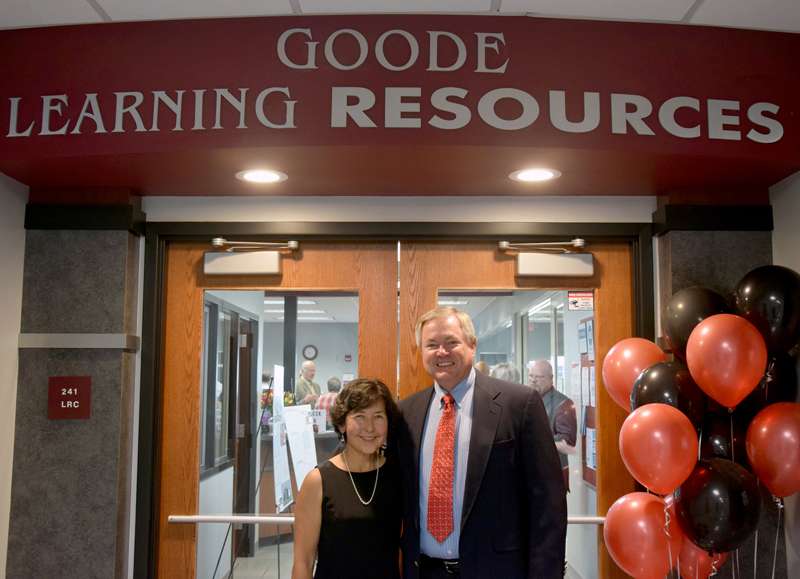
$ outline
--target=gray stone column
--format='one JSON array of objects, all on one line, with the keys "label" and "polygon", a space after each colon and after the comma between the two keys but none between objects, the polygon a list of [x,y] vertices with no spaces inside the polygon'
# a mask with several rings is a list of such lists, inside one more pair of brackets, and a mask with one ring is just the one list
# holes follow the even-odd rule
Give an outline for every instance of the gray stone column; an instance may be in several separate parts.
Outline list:
[{"label": "gray stone column", "polygon": [[[139,242],[136,236],[123,228],[118,230],[75,230],[31,229],[27,232],[23,296],[7,572],[8,579],[52,578],[103,579],[125,576],[130,517],[131,477],[135,348],[120,346],[120,338],[135,333]],[[91,376],[91,417],[84,420],[48,420],[48,380],[50,376]]]},{"label": "gray stone column", "polygon": [[745,274],[756,267],[772,263],[771,231],[669,231],[658,238],[659,295],[662,306],[666,304],[671,295],[682,289],[697,285],[707,287],[725,296],[730,296],[737,283]]},{"label": "gray stone column", "polygon": [[[657,261],[660,304],[663,308],[672,294],[682,289],[696,285],[710,288],[727,297],[731,295],[738,281],[748,272],[756,267],[772,263],[771,231],[713,230],[670,230],[659,236]],[[736,577],[754,577],[754,565],[757,565],[756,578],[771,578],[774,547],[777,525],[777,508],[765,491],[757,537],[758,541],[758,554],[755,562],[756,536],[751,537],[738,551],[738,557],[733,553],[717,576],[721,579],[732,578],[733,565],[737,564]],[[787,575],[785,546],[782,529],[779,539],[775,579],[785,579]],[[663,343],[661,335],[658,342]],[[718,223],[718,227],[727,227]]]}]

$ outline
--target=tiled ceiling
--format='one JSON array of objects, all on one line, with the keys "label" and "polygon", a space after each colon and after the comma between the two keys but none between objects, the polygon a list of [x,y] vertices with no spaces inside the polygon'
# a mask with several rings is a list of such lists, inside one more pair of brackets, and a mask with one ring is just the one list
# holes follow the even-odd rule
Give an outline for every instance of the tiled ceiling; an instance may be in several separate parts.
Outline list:
[{"label": "tiled ceiling", "polygon": [[528,14],[536,16],[677,23],[800,32],[800,2],[796,0],[369,0],[215,0],[47,0],[3,0],[0,4],[0,29],[122,21],[259,16],[370,13],[424,13],[508,15]]}]

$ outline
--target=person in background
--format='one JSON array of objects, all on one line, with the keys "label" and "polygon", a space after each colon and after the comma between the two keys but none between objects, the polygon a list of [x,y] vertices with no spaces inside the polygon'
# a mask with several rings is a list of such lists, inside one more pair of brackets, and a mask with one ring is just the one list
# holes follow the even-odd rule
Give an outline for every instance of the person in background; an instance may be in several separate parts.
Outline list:
[{"label": "person in background", "polygon": [[324,410],[326,413],[326,421],[329,425],[332,424],[330,411],[341,389],[341,381],[338,377],[334,376],[328,379],[327,384],[328,392],[319,396],[316,405],[316,410]]},{"label": "person in background", "polygon": [[297,404],[310,404],[314,407],[321,392],[319,384],[313,381],[316,373],[316,364],[312,361],[308,360],[303,362],[301,369],[301,373],[297,381],[295,388],[295,399]]},{"label": "person in background", "polygon": [[520,384],[521,375],[518,369],[510,362],[503,362],[492,367],[489,373],[491,377],[511,383]]},{"label": "person in background", "polygon": [[331,411],[331,419],[344,444],[342,451],[309,473],[301,485],[295,509],[293,579],[323,579],[399,579],[399,546],[402,510],[400,473],[394,455],[384,453],[388,442],[393,438],[397,407],[386,385],[377,379],[357,379],[348,383],[337,397]]},{"label": "person in background", "polygon": [[482,360],[477,362],[474,366],[477,371],[485,375],[489,375],[490,370],[488,364],[484,361]]},{"label": "person in background", "polygon": [[566,496],[558,456],[539,393],[525,386],[498,380],[477,372],[473,366],[477,342],[473,324],[468,314],[451,307],[440,307],[423,314],[416,325],[416,340],[425,368],[435,383],[400,402],[401,418],[397,442],[403,476],[404,518],[402,543],[404,579],[561,579],[564,569],[567,516]]},{"label": "person in background", "polygon": [[569,491],[569,474],[568,455],[576,453],[577,427],[577,420],[575,406],[571,399],[553,387],[553,368],[548,360],[538,360],[531,365],[529,371],[529,383],[542,397],[559,456],[566,489]]}]

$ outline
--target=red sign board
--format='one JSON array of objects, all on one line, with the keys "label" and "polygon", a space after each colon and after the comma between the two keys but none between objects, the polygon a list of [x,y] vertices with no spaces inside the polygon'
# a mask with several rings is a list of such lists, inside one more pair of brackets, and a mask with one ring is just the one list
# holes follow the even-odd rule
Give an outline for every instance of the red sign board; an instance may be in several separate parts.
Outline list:
[{"label": "red sign board", "polygon": [[[535,160],[569,169],[548,191],[552,194],[642,195],[687,192],[757,194],[800,168],[800,77],[797,73],[799,34],[664,24],[512,17],[433,15],[347,15],[127,22],[0,31],[0,171],[30,186],[33,194],[43,191],[135,190],[151,195],[251,195],[254,191],[229,179],[237,171],[265,158],[292,176],[291,195],[442,195],[521,194],[505,175]],[[309,165],[320,178],[299,180]]]},{"label": "red sign board", "polygon": [[800,35],[691,26],[516,17],[343,15],[339,16],[140,22],[11,30],[0,33],[0,168],[13,168],[12,160],[60,156],[155,153],[213,148],[427,143],[433,139],[445,145],[545,146],[551,148],[639,149],[672,155],[716,154],[751,159],[787,160],[796,165],[800,131],[797,97],[800,85],[795,71]]},{"label": "red sign board", "polygon": [[54,420],[65,419],[89,419],[91,414],[91,376],[50,376],[48,382],[48,419]]}]

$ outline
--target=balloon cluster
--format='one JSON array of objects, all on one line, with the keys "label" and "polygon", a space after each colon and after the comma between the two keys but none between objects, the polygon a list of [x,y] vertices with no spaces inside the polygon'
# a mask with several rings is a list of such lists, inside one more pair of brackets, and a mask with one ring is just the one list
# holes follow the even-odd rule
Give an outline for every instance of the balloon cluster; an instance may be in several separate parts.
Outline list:
[{"label": "balloon cluster", "polygon": [[797,392],[796,354],[800,337],[800,274],[781,266],[763,266],[748,273],[736,286],[732,304],[713,290],[694,286],[676,293],[667,304],[661,321],[674,361],[653,342],[639,338],[624,339],[613,346],[604,359],[602,369],[603,382],[611,398],[629,413],[620,430],[619,445],[621,458],[633,477],[653,494],[634,492],[619,498],[608,511],[604,528],[605,543],[612,557],[621,568],[636,579],[662,578],[674,567],[684,579],[706,578],[716,573],[730,552],[745,542],[758,526],[761,504],[759,481],[778,499],[800,491],[800,404],[794,402]]}]

